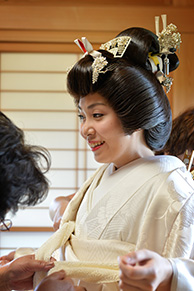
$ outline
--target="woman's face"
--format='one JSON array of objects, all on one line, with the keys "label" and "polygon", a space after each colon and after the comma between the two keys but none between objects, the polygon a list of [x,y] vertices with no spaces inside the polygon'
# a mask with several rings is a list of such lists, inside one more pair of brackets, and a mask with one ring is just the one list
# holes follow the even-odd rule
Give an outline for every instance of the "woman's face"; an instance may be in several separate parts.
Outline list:
[{"label": "woman's face", "polygon": [[[107,104],[106,99],[97,93],[93,94],[90,94],[80,99],[79,106],[79,115],[81,123],[80,126],[80,132],[84,139],[86,139],[92,151],[93,151],[95,160],[100,163],[114,163],[117,168],[121,167],[137,157],[138,141],[134,134],[130,135],[126,135],[124,132],[120,121],[113,109]],[[143,141],[139,141],[140,145]]]}]

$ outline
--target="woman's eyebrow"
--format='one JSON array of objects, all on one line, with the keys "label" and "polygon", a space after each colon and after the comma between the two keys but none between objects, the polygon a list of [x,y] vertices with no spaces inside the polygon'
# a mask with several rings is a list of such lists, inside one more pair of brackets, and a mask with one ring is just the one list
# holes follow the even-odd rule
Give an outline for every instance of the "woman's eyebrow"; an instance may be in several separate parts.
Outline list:
[{"label": "woman's eyebrow", "polygon": [[91,109],[96,106],[101,105],[106,106],[106,104],[101,102],[97,102],[95,103],[94,103],[88,106],[88,107],[86,108]]},{"label": "woman's eyebrow", "polygon": [[[104,106],[108,106],[104,103],[100,102],[95,102],[97,103],[94,103],[88,106],[87,109],[91,109],[95,107],[96,106],[100,105]],[[80,107],[78,104],[78,110],[81,111],[82,111],[81,105]]]}]

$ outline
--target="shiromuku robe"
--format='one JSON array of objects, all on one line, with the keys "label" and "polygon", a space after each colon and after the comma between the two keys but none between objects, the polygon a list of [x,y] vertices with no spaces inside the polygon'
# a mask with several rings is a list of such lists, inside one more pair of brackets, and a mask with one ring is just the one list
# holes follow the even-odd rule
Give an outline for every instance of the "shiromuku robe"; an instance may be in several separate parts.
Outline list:
[{"label": "shiromuku robe", "polygon": [[[183,163],[178,158],[167,156],[156,156],[147,158],[141,158],[130,163],[115,171],[113,164],[101,166],[93,176],[88,179],[69,204],[63,216],[60,229],[37,251],[36,258],[48,260],[55,250],[61,247],[61,259],[67,261],[57,262],[55,268],[49,272],[53,272],[62,268],[66,271],[67,275],[75,279],[76,284],[83,286],[89,291],[109,291],[119,290],[118,284],[119,276],[117,257],[138,249],[146,248],[157,252],[166,258],[179,257],[191,258],[194,239],[194,184],[190,174],[186,170]],[[43,274],[35,274],[35,286],[41,278]]]},{"label": "shiromuku robe", "polygon": [[173,272],[174,274],[171,286],[171,291],[193,291],[194,289],[194,260],[183,258],[173,258],[175,259],[170,259],[171,262],[173,267]]}]

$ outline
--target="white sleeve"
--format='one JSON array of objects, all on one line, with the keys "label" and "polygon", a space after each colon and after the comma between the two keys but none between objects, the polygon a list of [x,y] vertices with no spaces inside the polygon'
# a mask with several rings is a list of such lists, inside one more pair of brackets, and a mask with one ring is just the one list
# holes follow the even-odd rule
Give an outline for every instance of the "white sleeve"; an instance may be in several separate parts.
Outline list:
[{"label": "white sleeve", "polygon": [[168,260],[172,263],[173,271],[173,278],[171,287],[171,291],[193,291],[194,289],[194,260],[182,258],[178,258],[174,259],[170,259]]}]

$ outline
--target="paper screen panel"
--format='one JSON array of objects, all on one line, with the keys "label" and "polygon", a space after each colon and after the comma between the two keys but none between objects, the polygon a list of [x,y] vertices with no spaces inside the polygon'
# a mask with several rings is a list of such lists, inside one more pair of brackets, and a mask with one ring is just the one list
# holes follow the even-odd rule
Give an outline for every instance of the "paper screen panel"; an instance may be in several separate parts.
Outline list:
[{"label": "paper screen panel", "polygon": [[75,106],[73,100],[73,98],[68,94],[64,92],[17,92],[13,91],[15,92],[1,92],[1,105],[3,108],[19,110],[26,110],[27,108],[30,110],[39,110],[37,111],[43,110],[41,111],[50,110],[54,110],[58,111],[65,110],[75,111]]},{"label": "paper screen panel", "polygon": [[[40,145],[46,147],[50,152],[52,159],[51,171],[45,175],[50,179],[50,188],[48,196],[42,203],[33,207],[29,207],[24,210],[19,210],[14,218],[10,214],[7,216],[12,218],[15,227],[29,227],[29,232],[14,232],[14,241],[11,242],[13,235],[13,231],[0,237],[0,246],[1,252],[20,246],[24,241],[26,246],[34,246],[41,244],[41,237],[38,233],[33,231],[32,234],[37,239],[27,241],[26,236],[28,237],[32,227],[37,228],[41,226],[46,229],[52,229],[52,224],[47,211],[52,200],[58,196],[71,194],[75,192],[88,176],[93,173],[95,164],[88,162],[89,155],[86,143],[79,133],[79,121],[77,115],[77,110],[73,101],[66,90],[66,70],[76,62],[80,58],[80,54],[58,53],[1,53],[1,75],[0,98],[1,110],[18,126],[24,130],[26,141],[34,145]],[[11,245],[8,244],[8,236],[9,234],[9,241]]]},{"label": "paper screen panel", "polygon": [[[36,210],[48,212],[48,208],[51,201],[59,195],[66,195],[74,193],[84,181],[86,177],[87,154],[85,153],[86,143],[80,136],[79,131],[79,122],[77,116],[77,110],[72,99],[66,91],[66,69],[71,66],[80,58],[80,54],[36,53],[1,53],[1,110],[18,126],[24,130],[26,139],[29,143],[46,147],[50,152],[52,159],[52,163],[50,172],[46,174],[50,181],[50,188],[48,197],[43,203],[36,205],[33,209],[29,208],[31,220],[33,225],[33,213],[37,216]],[[22,216],[29,215],[27,208]],[[22,210],[20,210],[14,219],[16,220]],[[48,223],[44,225],[47,227]]]}]

